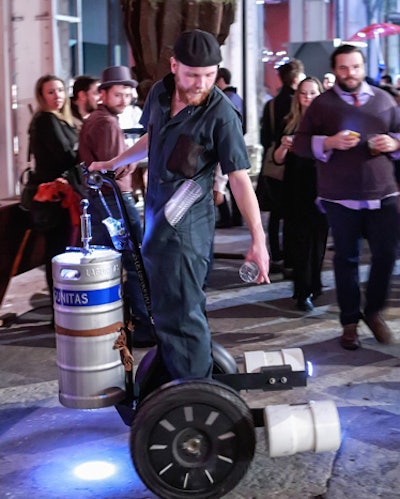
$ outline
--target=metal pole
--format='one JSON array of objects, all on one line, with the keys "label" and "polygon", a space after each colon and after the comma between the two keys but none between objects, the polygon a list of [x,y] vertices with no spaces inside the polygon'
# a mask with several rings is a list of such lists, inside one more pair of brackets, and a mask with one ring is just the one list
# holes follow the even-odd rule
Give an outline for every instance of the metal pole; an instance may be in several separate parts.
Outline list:
[{"label": "metal pole", "polygon": [[344,35],[343,24],[344,26],[344,6],[343,4],[344,0],[336,0],[335,3],[335,37],[338,38],[343,39]]},{"label": "metal pole", "polygon": [[246,107],[247,99],[247,27],[246,25],[247,21],[247,17],[246,0],[242,0],[242,53],[243,67],[242,71],[243,99],[244,103],[243,108],[243,120],[244,128],[247,129],[246,125],[247,113]]}]

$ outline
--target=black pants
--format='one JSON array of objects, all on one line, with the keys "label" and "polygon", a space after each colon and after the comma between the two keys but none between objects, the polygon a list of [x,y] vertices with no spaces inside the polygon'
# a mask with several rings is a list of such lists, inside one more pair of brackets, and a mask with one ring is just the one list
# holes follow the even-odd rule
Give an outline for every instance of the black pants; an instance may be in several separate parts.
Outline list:
[{"label": "black pants", "polygon": [[[399,249],[400,227],[400,219],[397,195],[382,200],[380,209],[368,210],[370,209],[352,210],[337,203],[325,201],[321,202],[326,210],[327,216],[332,232],[335,248],[334,265],[337,297],[340,310],[340,319],[342,325],[357,323],[362,315],[362,308],[365,314],[372,314],[380,311],[384,308],[388,294],[391,276]],[[365,303],[362,304],[359,277],[359,265],[361,245],[364,237],[368,242],[371,253],[371,266],[366,290]]]},{"label": "black pants", "polygon": [[325,252],[328,233],[328,226],[326,215],[320,212],[315,205],[311,205],[304,210],[299,209],[294,214],[292,239],[292,243],[295,250],[293,253],[294,271],[293,275],[294,285],[294,294],[298,299],[303,300],[311,295],[318,296],[321,292],[321,273]]}]

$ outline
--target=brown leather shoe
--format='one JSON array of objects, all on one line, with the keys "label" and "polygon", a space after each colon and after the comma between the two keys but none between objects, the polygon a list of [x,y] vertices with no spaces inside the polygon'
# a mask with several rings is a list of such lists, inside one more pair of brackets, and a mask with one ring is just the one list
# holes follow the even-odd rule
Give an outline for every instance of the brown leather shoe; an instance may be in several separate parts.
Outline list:
[{"label": "brown leather shoe", "polygon": [[384,344],[389,344],[394,343],[394,337],[392,332],[382,317],[378,312],[373,314],[367,315],[364,316],[364,320],[366,324],[373,333],[377,341]]},{"label": "brown leather shoe", "polygon": [[343,334],[339,341],[340,345],[345,349],[350,350],[355,350],[361,347],[360,342],[358,338],[357,329],[357,324],[348,324],[343,326]]}]

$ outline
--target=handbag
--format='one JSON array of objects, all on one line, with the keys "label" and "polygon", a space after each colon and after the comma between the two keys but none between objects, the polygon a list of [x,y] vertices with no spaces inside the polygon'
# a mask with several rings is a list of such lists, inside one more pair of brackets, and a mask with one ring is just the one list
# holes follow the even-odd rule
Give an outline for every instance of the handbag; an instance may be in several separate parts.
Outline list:
[{"label": "handbag", "polygon": [[20,207],[25,211],[30,211],[32,205],[33,199],[38,189],[38,185],[36,181],[35,171],[29,166],[21,173],[19,181],[23,187],[21,193],[20,203]]},{"label": "handbag", "polygon": [[31,165],[31,157],[32,155],[30,142],[29,141],[27,156],[27,162],[28,166],[21,174],[19,178],[19,182],[22,187],[21,193],[20,204],[22,210],[30,212],[33,200],[38,188],[38,183],[36,178],[36,174],[34,170]]},{"label": "handbag", "polygon": [[21,174],[19,179],[20,183],[23,187],[21,192],[20,205],[21,209],[29,213],[31,225],[34,230],[41,232],[46,232],[53,229],[59,225],[62,219],[61,214],[63,209],[60,201],[50,202],[35,201],[34,198],[38,191],[40,183],[38,185],[36,173],[30,165],[31,150],[29,145],[28,152],[28,166]]},{"label": "handbag", "polygon": [[[273,156],[276,146],[275,140],[270,145],[265,152],[262,166],[261,171],[261,175],[269,177],[282,181],[284,176],[285,165],[283,164],[280,165],[274,162]],[[274,136],[275,134],[274,104],[274,99],[272,99],[269,104],[269,108],[271,131]]]},{"label": "handbag", "polygon": [[264,156],[261,173],[264,176],[273,178],[282,181],[284,176],[285,166],[284,164],[278,164],[274,162],[273,156],[276,146],[274,141],[267,150]]},{"label": "handbag", "polygon": [[[271,191],[268,181],[268,178],[273,178],[279,180],[283,180],[284,172],[284,165],[278,165],[273,160],[273,154],[276,146],[274,141],[265,152],[262,165],[257,180],[255,192],[259,205],[260,211],[266,212],[272,210]],[[269,109],[271,129],[273,135],[275,130],[274,109],[274,98],[269,103]]]}]

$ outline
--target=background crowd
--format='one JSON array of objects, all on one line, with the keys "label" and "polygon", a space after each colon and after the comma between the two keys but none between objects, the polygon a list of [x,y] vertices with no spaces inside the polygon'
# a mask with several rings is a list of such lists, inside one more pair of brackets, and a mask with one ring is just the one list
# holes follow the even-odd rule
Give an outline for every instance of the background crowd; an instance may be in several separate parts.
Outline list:
[{"label": "background crowd", "polygon": [[[364,319],[379,342],[390,343],[393,337],[382,316],[394,263],[399,254],[399,204],[398,199],[400,147],[400,82],[385,74],[376,82],[365,74],[365,57],[359,49],[346,45],[338,48],[331,56],[331,72],[325,74],[322,80],[306,74],[303,62],[294,59],[276,69],[282,84],[273,97],[269,95],[260,112],[260,141],[265,151],[256,190],[260,210],[268,213],[266,228],[271,259],[269,271],[282,273],[282,278],[293,280],[293,297],[296,308],[306,313],[313,310],[314,303],[323,292],[321,273],[329,229],[332,234],[337,295],[343,332],[339,343],[346,349],[358,349],[357,322]],[[141,123],[142,110],[135,106],[137,83],[126,66],[106,67],[100,79],[87,75],[76,76],[70,98],[64,82],[55,75],[45,75],[36,82],[37,109],[29,129],[30,151],[34,158],[39,183],[55,181],[82,161],[86,163],[110,161],[132,148],[142,131],[132,141],[132,134],[124,133],[123,129],[137,130],[148,124],[147,113]],[[246,133],[243,102],[232,82],[232,76],[228,68],[218,68],[216,48],[207,41],[201,54],[187,53],[188,47],[177,47],[183,55],[176,54],[176,61],[190,68],[217,68],[207,91],[223,95],[223,106],[236,136],[236,114],[242,135]],[[126,270],[131,313],[136,329],[136,346],[150,346],[157,341],[149,332],[148,317],[130,252],[123,252],[123,262]],[[137,240],[142,243],[143,222],[135,205],[137,198],[137,162],[136,159],[115,169],[114,175],[122,193]],[[237,181],[233,174],[211,216],[214,226],[227,229],[243,224],[243,214],[249,221],[249,210],[232,190]],[[120,216],[110,193],[89,192],[94,230],[94,243],[112,245],[106,222],[108,218],[119,221]],[[68,245],[68,209],[61,213],[59,225],[46,232],[46,274],[52,292],[51,259]],[[358,280],[359,250],[364,239],[368,241],[371,253],[371,271],[365,299],[361,297]],[[198,106],[202,103],[186,98],[192,87],[180,91],[184,106]],[[221,185],[226,185],[229,168],[225,165],[215,178],[226,175]],[[141,193],[146,203],[147,180],[141,183]],[[216,161],[224,164],[226,152],[221,149]],[[246,168],[247,162],[235,167]]]}]

